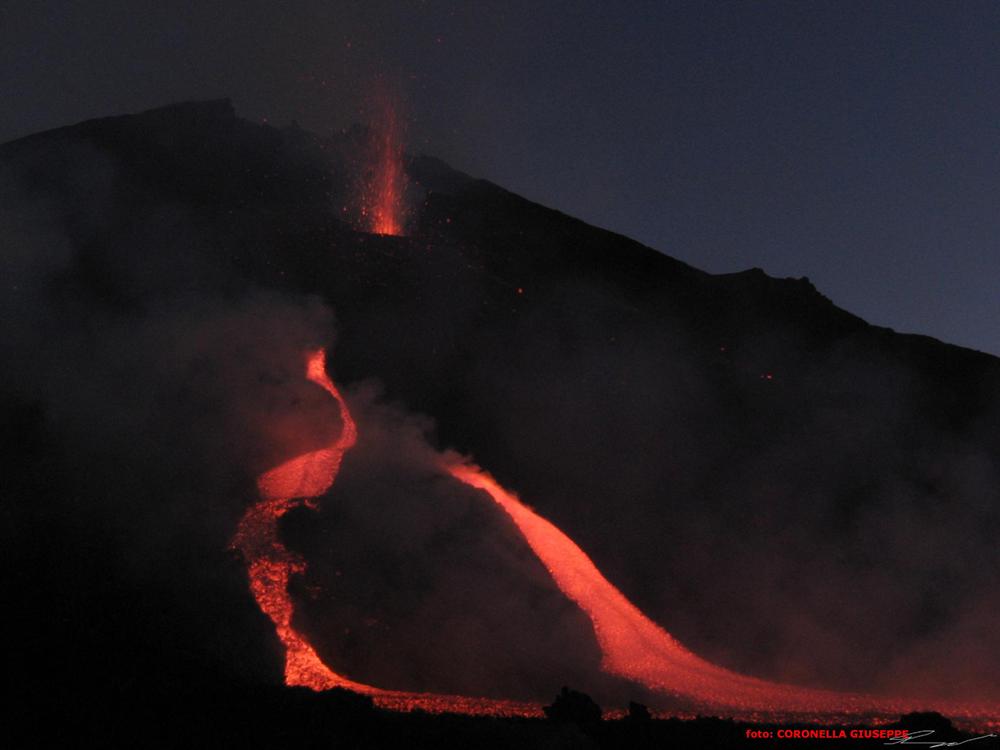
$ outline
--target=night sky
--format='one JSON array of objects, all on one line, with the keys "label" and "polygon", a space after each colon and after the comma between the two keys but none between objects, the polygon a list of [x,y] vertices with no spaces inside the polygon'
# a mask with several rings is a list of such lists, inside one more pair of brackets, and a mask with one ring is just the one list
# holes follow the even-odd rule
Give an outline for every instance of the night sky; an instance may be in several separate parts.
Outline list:
[{"label": "night sky", "polygon": [[834,302],[874,323],[1000,354],[1000,262],[1000,2],[673,2],[638,4],[575,2],[218,2],[188,3],[101,0],[85,3],[9,0],[0,5],[0,141],[94,117],[141,110],[180,100],[229,96],[242,116],[283,125],[291,120],[322,134],[357,121],[366,95],[377,84],[397,90],[409,121],[409,148],[443,157],[454,166],[594,224],[616,230],[712,273],[733,272],[756,266],[775,276],[806,276]]}]

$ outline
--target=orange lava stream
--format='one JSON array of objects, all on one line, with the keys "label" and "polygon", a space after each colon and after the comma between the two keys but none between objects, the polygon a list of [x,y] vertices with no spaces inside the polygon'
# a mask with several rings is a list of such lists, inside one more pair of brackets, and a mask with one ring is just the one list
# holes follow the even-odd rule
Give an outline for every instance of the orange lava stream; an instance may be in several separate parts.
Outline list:
[{"label": "orange lava stream", "polygon": [[865,718],[888,721],[904,713],[931,708],[962,722],[979,727],[994,727],[1000,707],[956,702],[927,702],[821,690],[776,683],[742,675],[715,665],[688,651],[661,627],[648,618],[601,574],[589,557],[563,532],[522,503],[514,494],[507,491],[488,473],[475,466],[458,463],[445,467],[454,477],[469,486],[484,491],[509,515],[530,547],[547,569],[560,590],[590,617],[602,655],[602,667],[606,672],[637,682],[653,690],[684,698],[697,706],[754,721],[824,721]]},{"label": "orange lava stream", "polygon": [[344,455],[357,441],[357,428],[344,399],[325,372],[325,351],[319,350],[307,356],[306,378],[325,389],[337,402],[343,426],[339,438],[325,448],[298,456],[262,474],[257,482],[261,500],[249,509],[239,523],[230,546],[242,554],[246,562],[251,591],[259,607],[272,621],[285,650],[284,680],[287,685],[307,687],[317,691],[340,687],[371,696],[377,706],[402,711],[420,709],[435,713],[447,712],[484,715],[542,716],[541,705],[533,703],[483,698],[417,693],[379,689],[337,674],[324,663],[309,643],[293,627],[294,606],[288,591],[289,577],[306,571],[305,561],[282,544],[278,528],[279,518],[298,506],[315,507],[315,499],[331,487],[337,476]]},{"label": "orange lava stream", "polygon": [[274,622],[278,636],[285,648],[285,683],[291,686],[306,686],[319,690],[337,687],[361,690],[367,687],[329,671],[312,648],[292,626],[293,606],[287,589],[290,575],[305,572],[305,562],[281,543],[277,523],[285,513],[301,504],[312,506],[316,497],[328,490],[336,477],[344,454],[357,440],[356,426],[342,397],[325,372],[325,350],[310,353],[307,360],[306,377],[329,392],[337,402],[343,426],[339,438],[328,447],[298,456],[261,475],[257,483],[262,500],[250,508],[240,521],[230,546],[240,551],[247,563],[251,591],[261,609]]},{"label": "orange lava stream", "polygon": [[[603,658],[604,671],[637,682],[653,690],[682,698],[696,709],[722,713],[741,720],[763,722],[804,721],[823,723],[851,720],[887,722],[908,711],[933,709],[950,716],[957,724],[977,730],[996,729],[999,706],[948,702],[929,703],[803,688],[748,677],[717,666],[693,654],[638,609],[603,576],[585,552],[553,524],[535,513],[482,469],[469,464],[446,462],[441,467],[462,483],[487,493],[510,517],[534,553],[546,567],[559,589],[590,617]],[[292,625],[294,607],[287,589],[291,575],[305,572],[305,561],[282,545],[277,524],[283,515],[297,506],[315,507],[316,498],[333,486],[345,452],[355,444],[358,431],[342,395],[326,374],[324,350],[309,354],[306,377],[329,392],[338,405],[343,425],[339,438],[328,447],[298,456],[260,475],[257,486],[262,499],[248,510],[240,522],[231,544],[246,560],[251,590],[262,611],[269,616],[285,649],[285,684],[320,690],[341,687],[371,696],[376,704],[388,709],[491,715],[542,716],[541,706],[536,703],[380,689],[350,679],[331,670]]]}]

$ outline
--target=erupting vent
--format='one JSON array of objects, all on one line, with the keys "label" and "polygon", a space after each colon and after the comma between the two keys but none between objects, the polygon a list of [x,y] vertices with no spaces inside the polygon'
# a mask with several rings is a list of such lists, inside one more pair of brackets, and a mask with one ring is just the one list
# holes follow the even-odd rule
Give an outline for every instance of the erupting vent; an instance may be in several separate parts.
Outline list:
[{"label": "erupting vent", "polygon": [[377,234],[398,236],[404,234],[406,177],[403,165],[402,132],[401,122],[395,107],[388,98],[383,97],[378,106],[378,121],[372,128],[370,135],[368,169],[362,189],[361,219],[365,230]]}]

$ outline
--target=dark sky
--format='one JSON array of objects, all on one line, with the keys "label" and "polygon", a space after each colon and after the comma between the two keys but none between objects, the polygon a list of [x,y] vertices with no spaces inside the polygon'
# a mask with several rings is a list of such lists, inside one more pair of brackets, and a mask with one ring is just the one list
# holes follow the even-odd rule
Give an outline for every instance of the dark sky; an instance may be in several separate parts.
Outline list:
[{"label": "dark sky", "polygon": [[342,128],[354,120],[364,96],[379,76],[399,92],[409,119],[410,149],[435,154],[473,175],[485,177],[531,199],[628,235],[712,273],[759,267],[776,276],[807,276],[837,304],[876,323],[1000,354],[1000,2],[665,2],[661,3],[521,2],[214,2],[5,0],[0,7],[0,141],[87,118],[154,107],[175,100],[230,96],[242,116],[284,124],[293,118],[317,133]]}]

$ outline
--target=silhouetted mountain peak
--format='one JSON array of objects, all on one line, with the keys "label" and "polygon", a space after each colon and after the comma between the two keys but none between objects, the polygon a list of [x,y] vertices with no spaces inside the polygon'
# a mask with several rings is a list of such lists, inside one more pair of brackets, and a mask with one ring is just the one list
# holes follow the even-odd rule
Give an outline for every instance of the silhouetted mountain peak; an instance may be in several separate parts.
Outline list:
[{"label": "silhouetted mountain peak", "polygon": [[[990,694],[1000,668],[995,619],[1000,460],[1000,359],[871,325],[825,298],[808,279],[773,278],[758,268],[717,276],[421,155],[406,161],[414,193],[404,237],[369,233],[352,220],[360,155],[348,140],[236,118],[227,99],[88,121],[0,145],[2,238],[11,257],[0,380],[4,421],[18,429],[3,474],[20,532],[12,543],[27,602],[22,675],[44,693],[55,682],[67,694],[122,695],[122,687],[162,681],[161,692],[281,678],[281,652],[271,621],[256,608],[241,567],[226,556],[234,525],[254,496],[255,476],[279,457],[273,442],[300,439],[284,415],[325,411],[299,370],[302,350],[330,343],[329,373],[358,408],[359,440],[333,493],[306,521],[291,511],[280,526],[285,545],[310,563],[293,588],[296,612],[318,653],[336,655],[352,678],[387,675],[400,687],[550,698],[552,684],[576,684],[607,706],[636,698],[599,670],[599,654],[585,616],[561,599],[491,507],[425,468],[420,457],[447,447],[469,455],[569,535],[628,598],[698,655],[749,674],[825,687]],[[454,656],[456,641],[477,667],[466,671]],[[442,602],[476,615],[455,618]]]}]

